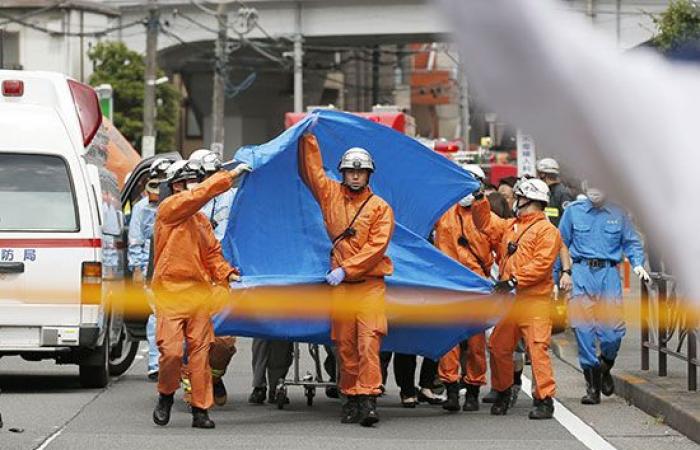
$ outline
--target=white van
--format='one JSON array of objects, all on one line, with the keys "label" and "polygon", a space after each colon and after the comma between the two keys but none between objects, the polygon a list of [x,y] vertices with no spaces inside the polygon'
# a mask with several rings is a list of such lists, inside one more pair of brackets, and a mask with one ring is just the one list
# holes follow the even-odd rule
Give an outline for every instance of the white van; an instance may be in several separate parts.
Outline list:
[{"label": "white van", "polygon": [[0,356],[18,355],[27,360],[55,359],[58,364],[78,364],[81,384],[86,387],[104,387],[110,376],[125,372],[133,361],[139,341],[130,340],[121,315],[107,309],[110,293],[124,282],[126,249],[123,217],[117,176],[109,170],[103,146],[92,145],[102,126],[102,117],[95,91],[90,87],[55,72],[0,71]]}]

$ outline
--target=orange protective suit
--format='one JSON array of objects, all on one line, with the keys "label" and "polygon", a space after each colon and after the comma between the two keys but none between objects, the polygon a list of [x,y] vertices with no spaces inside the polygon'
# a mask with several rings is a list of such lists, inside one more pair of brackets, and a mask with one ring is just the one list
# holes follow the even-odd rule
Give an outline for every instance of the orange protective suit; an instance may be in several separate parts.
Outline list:
[{"label": "orange protective suit", "polygon": [[[494,260],[489,239],[486,235],[477,230],[473,222],[471,208],[466,208],[459,205],[455,205],[447,211],[435,225],[434,243],[436,247],[474,272],[484,277],[488,277]],[[486,341],[484,332],[472,336],[467,342],[466,369],[463,380],[468,384],[479,386],[486,384]],[[438,372],[441,380],[447,383],[459,382],[461,365],[461,346],[458,345],[440,359]]]},{"label": "orange protective suit", "polygon": [[[556,389],[553,371],[548,351],[551,337],[550,298],[553,287],[552,270],[562,244],[559,232],[548,220],[543,212],[526,214],[514,219],[502,219],[492,214],[488,201],[482,199],[473,203],[472,210],[474,222],[478,230],[486,234],[496,247],[501,280],[517,279],[517,294],[514,304],[502,320],[496,325],[490,338],[489,346],[491,357],[492,387],[499,392],[505,391],[512,386],[514,369],[512,354],[521,335],[523,336],[532,361],[532,369],[535,387],[535,397],[541,400],[547,397],[554,397]],[[517,250],[513,255],[508,254],[509,243],[517,243]]]},{"label": "orange protective suit", "polygon": [[320,205],[328,234],[332,242],[344,232],[363,204],[368,201],[351,227],[356,231],[353,235],[337,241],[331,253],[331,268],[342,267],[347,275],[344,282],[333,289],[333,302],[354,302],[357,308],[353,318],[346,315],[333,318],[332,337],[337,346],[340,363],[340,391],[346,395],[379,395],[382,381],[379,353],[381,338],[387,331],[387,323],[384,311],[385,276],[393,274],[393,264],[385,254],[394,229],[393,211],[385,201],[372,193],[369,187],[356,194],[341,184],[328,178],[323,168],[323,163],[317,140],[313,135],[307,134],[300,139],[299,154],[300,175],[310,189]]},{"label": "orange protective suit", "polygon": [[211,177],[194,189],[173,195],[162,202],[158,210],[154,232],[155,240],[154,273],[152,285],[156,296],[157,322],[157,343],[160,352],[158,390],[161,394],[170,395],[179,387],[183,350],[183,338],[187,340],[188,354],[188,364],[192,389],[192,406],[208,410],[213,405],[212,382],[209,361],[209,351],[214,338],[211,315],[219,299],[226,296],[227,290],[213,284],[227,284],[229,276],[237,271],[226,262],[221,253],[221,247],[214,234],[209,220],[199,210],[212,198],[232,188],[233,176],[228,172],[221,172]]}]

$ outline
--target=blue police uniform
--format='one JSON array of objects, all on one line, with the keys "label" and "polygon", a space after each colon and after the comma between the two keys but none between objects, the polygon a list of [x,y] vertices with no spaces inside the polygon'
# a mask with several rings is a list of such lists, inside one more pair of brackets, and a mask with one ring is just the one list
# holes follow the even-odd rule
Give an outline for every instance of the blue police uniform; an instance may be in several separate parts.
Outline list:
[{"label": "blue police uniform", "polygon": [[128,236],[128,264],[131,271],[140,269],[145,273],[148,266],[150,247],[150,240],[152,239],[157,207],[149,202],[148,198],[144,197],[137,202],[132,208]]},{"label": "blue police uniform", "polygon": [[236,188],[232,188],[209,201],[200,211],[205,214],[212,224],[214,228],[214,233],[217,240],[222,241],[225,234],[229,218],[231,206],[237,190]]},{"label": "blue police uniform", "polygon": [[[132,272],[137,269],[140,269],[145,276],[148,267],[150,250],[150,242],[153,237],[153,233],[157,209],[157,205],[150,203],[148,197],[144,197],[137,202],[132,208],[128,236],[128,262],[129,268]],[[147,323],[146,330],[147,340],[149,345],[148,368],[149,373],[157,372],[159,368],[159,352],[156,343],[156,320],[154,314],[150,314]]]},{"label": "blue police uniform", "polygon": [[626,329],[622,316],[622,289],[618,266],[623,258],[623,253],[628,257],[633,267],[644,266],[644,250],[640,237],[627,214],[622,208],[608,202],[599,208],[594,207],[590,200],[586,199],[571,203],[564,211],[559,227],[563,242],[568,247],[573,261],[572,270],[573,291],[569,307],[570,319],[575,330],[579,351],[579,362],[582,368],[591,369],[600,365],[596,350],[596,338],[600,345],[601,357],[614,362]]}]

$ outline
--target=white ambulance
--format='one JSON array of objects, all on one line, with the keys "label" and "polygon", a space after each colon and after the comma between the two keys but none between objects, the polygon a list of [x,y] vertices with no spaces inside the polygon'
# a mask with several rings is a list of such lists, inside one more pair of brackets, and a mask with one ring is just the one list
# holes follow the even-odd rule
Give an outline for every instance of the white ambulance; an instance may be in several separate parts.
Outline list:
[{"label": "white ambulance", "polygon": [[56,73],[0,70],[0,357],[19,356],[27,360],[55,359],[58,364],[78,364],[81,384],[86,387],[104,387],[110,376],[125,372],[134,360],[139,341],[130,339],[121,314],[107,308],[110,296],[124,282],[126,247],[118,177],[107,164],[108,156],[104,145],[94,145],[102,128],[102,116],[95,91],[91,87]]}]

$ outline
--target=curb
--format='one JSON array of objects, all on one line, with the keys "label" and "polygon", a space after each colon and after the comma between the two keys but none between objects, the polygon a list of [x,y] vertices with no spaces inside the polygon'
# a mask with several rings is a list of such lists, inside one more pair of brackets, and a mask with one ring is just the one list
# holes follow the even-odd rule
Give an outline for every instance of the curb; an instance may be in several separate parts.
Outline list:
[{"label": "curb", "polygon": [[[695,442],[700,444],[700,408],[695,400],[684,398],[683,393],[674,391],[655,384],[637,375],[623,371],[613,371],[612,376],[615,383],[615,394],[628,402],[653,417],[660,418],[663,422]],[[576,343],[568,332],[552,337],[551,348],[554,354],[562,361],[582,373],[578,364]]]}]

